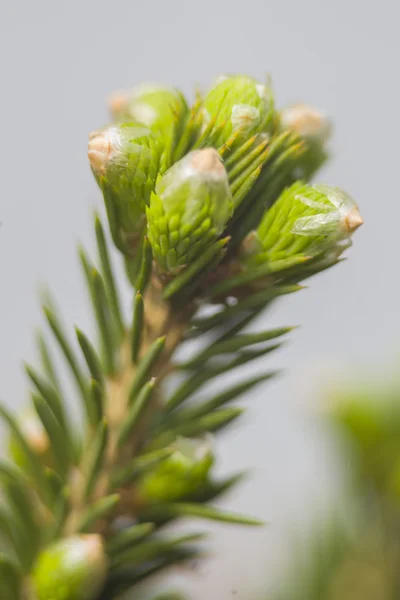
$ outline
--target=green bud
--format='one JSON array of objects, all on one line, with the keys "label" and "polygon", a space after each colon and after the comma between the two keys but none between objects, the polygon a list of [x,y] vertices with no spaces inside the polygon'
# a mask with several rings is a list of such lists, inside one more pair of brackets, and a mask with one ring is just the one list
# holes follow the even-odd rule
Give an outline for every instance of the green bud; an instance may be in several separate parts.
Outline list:
[{"label": "green bud", "polygon": [[283,192],[274,205],[265,214],[257,230],[250,233],[243,243],[242,252],[245,259],[249,264],[260,264],[300,256],[312,257],[324,252],[330,252],[334,251],[340,254],[342,246],[346,246],[352,234],[363,222],[355,202],[340,189],[324,185],[307,186],[299,181]]},{"label": "green bud", "polygon": [[88,155],[93,172],[103,191],[110,223],[114,238],[128,246],[134,246],[145,226],[145,207],[148,202],[158,174],[159,164],[159,145],[149,130],[143,126],[130,123],[119,125],[113,125],[89,135]]},{"label": "green bud", "polygon": [[289,129],[295,132],[302,138],[312,140],[324,144],[328,141],[331,136],[332,130],[332,123],[325,113],[319,109],[305,104],[296,104],[281,111],[281,123],[284,129]]},{"label": "green bud", "polygon": [[94,600],[103,588],[107,572],[107,561],[101,537],[97,535],[81,535],[60,540],[47,548],[40,554],[33,575],[33,586],[38,600]]},{"label": "green bud", "polygon": [[155,84],[143,84],[134,88],[129,92],[122,92],[114,94],[110,99],[109,104],[111,114],[116,121],[131,121],[142,124],[161,136],[165,145],[170,145],[177,129],[187,116],[189,112],[187,102],[180,91],[172,87],[166,87]]},{"label": "green bud", "polygon": [[177,272],[195,258],[222,233],[233,209],[231,192],[229,187],[228,176],[217,151],[211,148],[193,151],[172,166],[158,182],[147,209],[148,227],[148,234],[156,261],[163,271]]},{"label": "green bud", "polygon": [[220,77],[204,99],[204,119],[206,127],[212,120],[214,124],[213,131],[218,130],[220,132],[216,139],[212,139],[214,145],[218,146],[227,142],[235,132],[241,141],[256,133],[269,132],[274,121],[274,111],[272,94],[269,88],[251,77],[242,75],[231,76]]},{"label": "green bud", "polygon": [[195,491],[205,483],[214,459],[209,439],[199,439],[179,438],[175,443],[175,451],[147,475],[142,478],[138,485],[138,491],[142,500],[147,503],[153,503],[173,501],[186,497]]},{"label": "green bud", "polygon": [[331,136],[332,130],[332,125],[331,121],[324,112],[314,107],[302,104],[297,104],[283,110],[280,115],[282,128],[294,131],[304,141],[304,150],[297,168],[296,178],[309,179],[320,168],[327,158],[326,145]]}]

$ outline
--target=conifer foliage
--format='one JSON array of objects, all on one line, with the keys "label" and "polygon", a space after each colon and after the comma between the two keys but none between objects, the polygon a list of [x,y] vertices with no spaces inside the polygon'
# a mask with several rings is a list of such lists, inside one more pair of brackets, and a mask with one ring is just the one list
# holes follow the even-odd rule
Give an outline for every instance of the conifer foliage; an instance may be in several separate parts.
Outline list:
[{"label": "conifer foliage", "polygon": [[[242,75],[220,77],[205,95],[197,95],[192,107],[177,89],[145,84],[127,93],[110,98],[111,123],[89,135],[88,161],[105,202],[107,225],[96,215],[94,224],[98,255],[94,258],[80,246],[79,257],[98,333],[97,339],[89,339],[84,327],[68,332],[50,296],[42,302],[46,331],[37,338],[41,366],[25,365],[33,402],[23,414],[15,415],[2,406],[0,414],[10,429],[8,458],[0,462],[2,497],[0,508],[0,600],[104,600],[114,598],[156,572],[199,555],[202,534],[176,534],[168,526],[183,516],[246,525],[259,525],[258,519],[222,511],[213,502],[240,481],[241,472],[221,480],[213,474],[212,436],[238,420],[243,411],[235,401],[276,374],[264,367],[268,354],[279,346],[291,327],[253,331],[250,324],[278,297],[301,290],[301,281],[339,262],[362,220],[353,199],[336,187],[309,183],[326,158],[330,123],[319,110],[303,105],[277,111],[271,86]],[[82,408],[82,428],[75,427],[67,410],[67,396],[56,370],[48,335],[53,337],[70,373]],[[240,379],[217,394],[202,392],[206,384],[257,360],[259,375]],[[118,250],[131,288],[132,310],[128,316],[122,309],[121,286],[112,264],[113,245]]]}]

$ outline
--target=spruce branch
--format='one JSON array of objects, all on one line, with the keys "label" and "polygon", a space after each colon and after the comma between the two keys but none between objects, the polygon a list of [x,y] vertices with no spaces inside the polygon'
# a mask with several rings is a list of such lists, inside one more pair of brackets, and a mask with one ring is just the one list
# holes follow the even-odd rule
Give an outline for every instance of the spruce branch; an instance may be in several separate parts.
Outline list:
[{"label": "spruce branch", "polygon": [[[66,400],[44,333],[38,339],[41,368],[26,366],[33,401],[28,413],[15,417],[1,407],[0,415],[10,428],[10,461],[0,466],[6,501],[0,508],[0,532],[8,551],[0,561],[0,571],[16,600],[82,600],[111,599],[164,568],[201,556],[199,535],[172,536],[161,528],[187,516],[245,525],[260,525],[257,519],[222,511],[209,503],[241,481],[242,473],[218,481],[213,475],[214,457],[211,434],[222,430],[239,419],[244,409],[230,403],[276,374],[264,369],[254,377],[228,386],[223,392],[197,398],[199,387],[265,357],[282,344],[274,341],[290,333],[290,326],[255,333],[247,328],[276,298],[302,289],[298,282],[338,262],[362,220],[352,199],[336,188],[310,185],[309,179],[326,157],[325,121],[317,125],[307,109],[288,116],[276,109],[271,87],[246,76],[228,76],[219,80],[204,97],[198,94],[191,108],[178,90],[148,85],[111,98],[112,124],[89,135],[89,162],[104,199],[110,237],[122,260],[131,289],[131,315],[124,315],[119,282],[114,270],[112,249],[101,218],[95,215],[96,260],[80,246],[79,257],[98,336],[92,340],[77,326],[73,344],[49,295],[43,301],[44,316],[73,381],[81,403],[83,429],[74,427],[66,411]],[[195,355],[176,361],[177,350],[185,355],[192,338],[200,347]],[[180,380],[169,393],[171,376]]]}]

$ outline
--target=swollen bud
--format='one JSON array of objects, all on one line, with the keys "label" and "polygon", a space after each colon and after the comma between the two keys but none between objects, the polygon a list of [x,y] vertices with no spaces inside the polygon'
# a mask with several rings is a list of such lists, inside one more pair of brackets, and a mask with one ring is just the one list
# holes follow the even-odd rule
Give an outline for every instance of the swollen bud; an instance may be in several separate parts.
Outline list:
[{"label": "swollen bud", "polygon": [[105,554],[102,540],[100,535],[81,535],[60,540],[47,548],[40,554],[33,573],[33,586],[38,600],[94,600],[102,590],[107,572],[107,559]]},{"label": "swollen bud", "polygon": [[332,123],[325,113],[319,109],[305,104],[297,104],[282,110],[280,116],[282,128],[294,131],[302,140],[304,144],[304,150],[300,160],[298,172],[295,178],[309,179],[324,162],[327,158],[326,145],[331,136],[332,130]]},{"label": "swollen bud", "polygon": [[166,87],[155,84],[143,84],[134,88],[129,92],[118,92],[111,97],[109,103],[110,111],[115,121],[132,121],[147,127],[160,136],[167,147],[172,141],[176,132],[187,116],[189,111],[185,98],[180,91],[172,87]]},{"label": "swollen bud", "polygon": [[284,129],[289,129],[297,133],[300,137],[313,140],[322,144],[328,141],[331,135],[332,129],[332,123],[325,113],[319,109],[305,104],[296,104],[281,111],[281,123]]},{"label": "swollen bud", "polygon": [[137,488],[142,500],[147,503],[153,503],[174,501],[193,493],[205,483],[214,459],[210,441],[206,439],[199,439],[179,438],[175,443],[175,451],[140,481]]},{"label": "swollen bud", "polygon": [[337,252],[337,256],[350,240],[352,234],[363,222],[357,206],[351,197],[338,188],[322,185],[308,186],[298,182],[283,192],[277,201],[265,214],[257,230],[251,233],[243,242],[242,252],[245,259],[249,264],[261,264],[301,256],[313,257],[323,252],[328,253]]},{"label": "swollen bud", "polygon": [[99,131],[89,134],[88,155],[92,170],[103,192],[110,224],[114,238],[130,247],[134,245],[144,228],[145,224],[145,208],[155,184],[159,166],[160,152],[158,144],[151,132],[144,126],[129,124],[113,125]]},{"label": "swollen bud", "polygon": [[[204,100],[204,115],[205,127],[212,121],[213,126],[210,136],[214,145],[218,146],[227,142],[233,134],[237,134],[238,140],[242,141],[255,133],[268,132],[274,123],[275,114],[271,90],[266,86],[261,84],[251,77],[242,75],[219,77],[215,86],[209,91]],[[219,132],[215,139],[215,131]]]},{"label": "swollen bud", "polygon": [[150,205],[147,209],[148,234],[156,261],[162,270],[168,272],[177,272],[195,258],[213,241],[221,234],[233,211],[232,198],[227,173],[216,150],[209,148],[191,152],[173,165],[157,183],[155,193],[151,194]]}]

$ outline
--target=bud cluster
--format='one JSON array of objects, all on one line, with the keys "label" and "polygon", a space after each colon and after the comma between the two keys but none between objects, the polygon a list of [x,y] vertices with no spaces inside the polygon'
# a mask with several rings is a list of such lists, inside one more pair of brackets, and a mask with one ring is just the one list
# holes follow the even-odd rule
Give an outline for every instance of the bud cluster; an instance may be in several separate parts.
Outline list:
[{"label": "bud cluster", "polygon": [[[94,174],[103,191],[112,234],[118,248],[128,257],[140,254],[145,235],[149,240],[157,271],[170,277],[177,276],[205,253],[221,237],[231,236],[232,247],[240,249],[238,257],[248,266],[300,254],[309,256],[330,249],[337,253],[341,240],[348,239],[362,221],[353,202],[338,189],[319,186],[307,187],[306,182],[327,157],[326,144],[331,132],[331,121],[318,109],[305,105],[296,105],[277,112],[271,88],[246,75],[232,75],[219,77],[214,85],[192,109],[178,90],[153,84],[141,85],[129,92],[116,94],[110,99],[110,109],[115,123],[89,137],[89,157]],[[305,183],[290,185],[300,177]],[[233,207],[239,209],[236,216]]]}]

